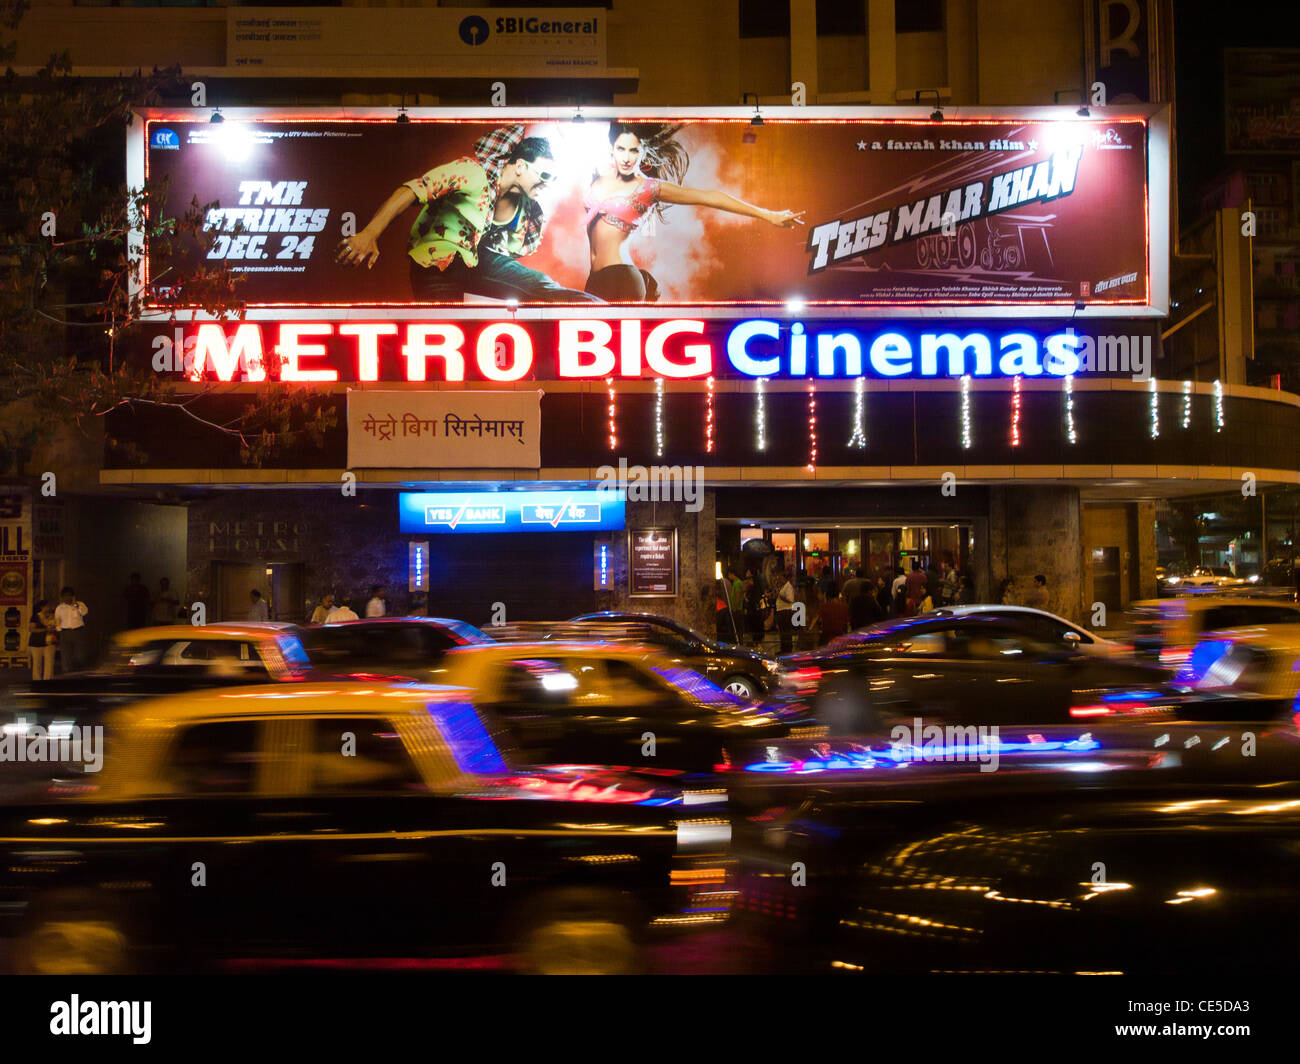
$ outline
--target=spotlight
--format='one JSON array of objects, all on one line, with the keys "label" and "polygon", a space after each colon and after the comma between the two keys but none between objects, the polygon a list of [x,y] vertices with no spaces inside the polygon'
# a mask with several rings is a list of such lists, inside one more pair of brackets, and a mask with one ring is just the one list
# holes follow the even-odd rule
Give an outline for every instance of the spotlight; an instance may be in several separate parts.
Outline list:
[{"label": "spotlight", "polygon": [[224,118],[219,109],[214,109],[213,113],[210,118],[210,123],[215,124],[219,124],[224,122]]},{"label": "spotlight", "polygon": [[1076,112],[1076,115],[1082,118],[1086,118],[1090,117],[1090,109],[1085,105],[1079,108]]},{"label": "spotlight", "polygon": [[1084,302],[1080,301],[1075,303],[1074,308],[1075,312],[1083,311],[1087,305]]},{"label": "spotlight", "polygon": [[764,121],[761,115],[759,103],[759,97],[757,93],[744,93],[742,96],[742,105],[748,102],[750,96],[754,97],[755,112],[750,124],[751,127],[760,127],[764,125]]},{"label": "spotlight", "polygon": [[573,118],[572,122],[580,124],[586,122],[581,112],[581,106],[579,105]]},{"label": "spotlight", "polygon": [[933,121],[942,121],[944,117],[942,110],[936,108],[932,113],[931,111],[930,119]]},{"label": "spotlight", "polygon": [[406,108],[401,106],[395,120],[398,124],[408,124],[410,121]]},{"label": "spotlight", "polygon": [[930,121],[942,121],[944,116],[941,107],[941,98],[938,89],[929,89],[927,90],[917,90],[914,97],[914,102],[919,103],[923,94],[933,93],[935,96],[935,109],[930,113]]}]

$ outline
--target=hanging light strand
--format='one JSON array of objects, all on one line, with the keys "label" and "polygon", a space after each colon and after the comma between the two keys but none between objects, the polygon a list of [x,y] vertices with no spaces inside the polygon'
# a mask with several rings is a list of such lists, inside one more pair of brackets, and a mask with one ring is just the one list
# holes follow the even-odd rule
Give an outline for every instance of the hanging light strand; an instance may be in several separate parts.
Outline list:
[{"label": "hanging light strand", "polygon": [[1221,381],[1216,379],[1214,382],[1215,406],[1216,416],[1216,433],[1221,432],[1225,424],[1224,407],[1224,389]]},{"label": "hanging light strand", "polygon": [[1074,415],[1073,374],[1068,374],[1064,379],[1066,436],[1070,444],[1077,444],[1077,435]]},{"label": "hanging light strand", "polygon": [[864,377],[858,377],[855,383],[855,389],[853,419],[853,430],[848,443],[849,448],[862,449],[866,448],[865,422],[865,381]]},{"label": "hanging light strand", "polygon": [[767,446],[766,423],[765,378],[760,378],[755,379],[755,392],[756,396],[755,411],[755,446],[758,451],[765,451]]},{"label": "hanging light strand", "polygon": [[1152,439],[1157,439],[1160,435],[1158,382],[1153,376],[1150,380],[1150,435]]},{"label": "hanging light strand", "polygon": [[657,377],[655,384],[655,429],[656,455],[660,457],[664,456],[664,424],[663,420],[664,402],[664,381],[663,377]]},{"label": "hanging light strand", "polygon": [[1011,446],[1018,447],[1021,442],[1020,422],[1021,418],[1021,375],[1016,375],[1013,379],[1011,425]]},{"label": "hanging light strand", "polygon": [[714,378],[710,375],[706,381],[706,405],[705,428],[705,452],[711,455],[714,451],[715,436],[714,407]]},{"label": "hanging light strand", "polygon": [[816,404],[816,387],[814,379],[810,379],[808,383],[808,423],[809,459],[807,467],[810,472],[815,472],[817,463],[817,427]]},{"label": "hanging light strand", "polygon": [[618,444],[617,431],[617,420],[616,395],[614,387],[614,378],[606,378],[608,404],[607,402],[608,434],[609,449],[613,451],[617,449]]},{"label": "hanging light strand", "polygon": [[962,445],[964,449],[970,449],[972,445],[971,415],[970,404],[971,378],[968,374],[961,377],[961,411]]},{"label": "hanging light strand", "polygon": [[1192,405],[1193,385],[1190,380],[1183,381],[1183,397],[1181,426],[1184,430],[1190,428],[1192,413]]}]

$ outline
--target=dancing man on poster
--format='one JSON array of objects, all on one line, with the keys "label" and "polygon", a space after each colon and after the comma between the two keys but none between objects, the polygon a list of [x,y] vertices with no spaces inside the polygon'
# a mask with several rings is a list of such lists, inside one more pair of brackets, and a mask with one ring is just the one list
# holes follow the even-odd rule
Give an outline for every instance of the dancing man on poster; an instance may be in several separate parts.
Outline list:
[{"label": "dancing man on poster", "polygon": [[417,202],[424,204],[407,240],[413,295],[422,302],[460,302],[467,293],[520,302],[602,302],[594,296],[561,286],[541,272],[523,266],[515,260],[538,250],[545,218],[535,196],[554,180],[556,165],[546,138],[525,136],[522,124],[498,129],[476,142],[473,154],[435,168],[395,190],[363,230],[341,242],[336,259],[342,264],[372,268],[379,255],[377,240],[391,222]]}]

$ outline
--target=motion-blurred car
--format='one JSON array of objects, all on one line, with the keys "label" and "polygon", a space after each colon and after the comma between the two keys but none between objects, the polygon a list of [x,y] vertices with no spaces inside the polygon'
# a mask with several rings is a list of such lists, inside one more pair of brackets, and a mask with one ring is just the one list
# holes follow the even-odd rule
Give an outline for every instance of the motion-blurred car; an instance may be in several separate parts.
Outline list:
[{"label": "motion-blurred car", "polygon": [[783,695],[804,708],[835,735],[872,731],[894,718],[921,716],[935,720],[989,724],[1045,724],[1153,714],[1168,718],[1178,697],[1168,685],[1170,673],[1157,667],[1085,654],[1061,643],[1047,644],[999,615],[976,612],[959,616],[943,610],[873,625],[837,639],[818,651],[783,657]]},{"label": "motion-blurred car", "polygon": [[897,759],[886,743],[871,752],[849,748],[804,756],[784,742],[773,757],[727,779],[740,881],[737,920],[773,943],[785,969],[848,973],[1000,973],[1261,975],[1291,973],[1300,939],[1300,756],[1294,734],[1260,735],[1253,757],[1244,757],[1241,729],[1160,725],[1096,729],[1047,729],[1003,752],[996,772],[984,772],[976,758],[960,759],[961,743],[940,744],[932,761]]},{"label": "motion-blurred car", "polygon": [[706,774],[727,761],[727,748],[734,739],[779,737],[788,734],[795,711],[779,711],[742,701],[657,649],[630,643],[568,643],[558,640],[477,646],[452,650],[430,673],[434,681],[474,690],[476,701],[506,725],[523,759],[534,762],[641,766]]},{"label": "motion-blurred car", "polygon": [[1128,646],[1101,636],[1052,613],[1027,606],[983,604],[947,606],[935,611],[936,615],[963,617],[977,616],[995,618],[1045,644],[1058,646],[1063,650],[1076,649],[1087,656],[1106,657],[1123,657],[1131,652]]},{"label": "motion-blurred car", "polygon": [[473,625],[455,619],[423,617],[383,617],[304,627],[297,632],[315,669],[342,678],[425,679],[430,666],[442,658],[447,651],[456,647],[495,642]]},{"label": "motion-blurred car", "polygon": [[1259,576],[1237,577],[1228,567],[1197,567],[1188,575],[1170,575],[1163,578],[1163,586],[1172,592],[1201,591],[1205,590],[1246,587],[1259,581]]},{"label": "motion-blurred car", "polygon": [[1213,633],[1231,628],[1300,624],[1300,604],[1275,598],[1216,594],[1203,596],[1167,598],[1134,602],[1131,607],[1135,620],[1132,643],[1136,654],[1157,657],[1161,664],[1172,667],[1180,666],[1188,661],[1196,645]]},{"label": "motion-blurred car", "polygon": [[558,625],[548,638],[576,639],[629,640],[653,646],[686,667],[698,672],[728,692],[746,700],[757,699],[770,690],[779,665],[775,660],[739,646],[720,643],[677,621],[652,613],[632,611],[603,611],[579,616]]},{"label": "motion-blurred car", "polygon": [[1175,675],[1174,684],[1185,687],[1191,697],[1185,698],[1181,715],[1189,719],[1271,722],[1292,721],[1300,726],[1300,717],[1297,713],[1300,692],[1300,622],[1220,630],[1208,634],[1195,647]]},{"label": "motion-blurred car", "polygon": [[530,971],[612,973],[635,970],[647,932],[726,918],[726,821],[708,809],[718,795],[687,792],[669,778],[574,770],[514,770],[506,763],[466,692],[429,685],[349,684],[247,687],[153,700],[112,713],[108,751],[93,796],[40,805],[0,807],[0,929],[21,972],[73,974],[283,964],[345,958],[362,965],[395,967],[393,958],[422,958],[432,966],[466,966],[461,957]]}]

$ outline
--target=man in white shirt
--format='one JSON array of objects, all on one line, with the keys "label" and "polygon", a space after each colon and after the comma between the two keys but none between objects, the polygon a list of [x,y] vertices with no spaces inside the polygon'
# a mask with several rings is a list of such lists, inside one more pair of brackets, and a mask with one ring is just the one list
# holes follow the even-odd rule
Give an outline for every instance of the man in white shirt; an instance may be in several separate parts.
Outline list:
[{"label": "man in white shirt", "polygon": [[247,621],[264,622],[269,620],[269,612],[267,604],[263,599],[259,590],[254,589],[250,591],[250,608],[247,615]]},{"label": "man in white shirt", "polygon": [[61,602],[55,609],[55,620],[63,672],[76,671],[87,664],[88,641],[84,618],[88,611],[87,606],[77,599],[73,587],[63,587],[61,594]]},{"label": "man in white shirt", "polygon": [[334,623],[340,621],[347,621],[359,619],[357,614],[350,608],[350,598],[344,597],[341,604],[333,608],[326,617],[325,624]]},{"label": "man in white shirt", "polygon": [[383,593],[384,587],[377,585],[370,589],[370,597],[365,608],[365,614],[367,618],[376,617],[382,617],[386,615],[386,603]]}]

